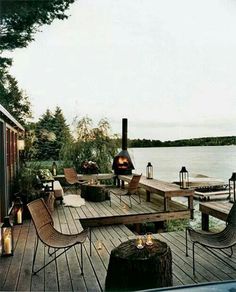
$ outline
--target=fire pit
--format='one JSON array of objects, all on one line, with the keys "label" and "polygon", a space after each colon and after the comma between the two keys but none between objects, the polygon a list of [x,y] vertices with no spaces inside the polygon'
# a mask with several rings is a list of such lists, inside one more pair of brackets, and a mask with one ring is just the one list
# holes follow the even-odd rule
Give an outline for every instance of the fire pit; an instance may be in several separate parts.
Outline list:
[{"label": "fire pit", "polygon": [[124,118],[122,120],[122,150],[119,154],[114,157],[112,168],[113,169],[115,174],[118,175],[125,175],[132,174],[132,169],[133,171],[134,167],[129,154],[127,150],[127,120],[128,119]]}]

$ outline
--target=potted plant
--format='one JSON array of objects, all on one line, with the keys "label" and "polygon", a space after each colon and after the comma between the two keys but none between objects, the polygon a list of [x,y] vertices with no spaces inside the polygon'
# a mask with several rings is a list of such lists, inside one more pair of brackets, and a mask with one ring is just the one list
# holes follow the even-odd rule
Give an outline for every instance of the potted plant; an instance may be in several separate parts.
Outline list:
[{"label": "potted plant", "polygon": [[98,167],[96,163],[97,162],[89,161],[85,160],[87,161],[83,161],[81,166],[81,170],[83,174],[97,174],[98,172]]},{"label": "potted plant", "polygon": [[16,197],[20,197],[23,203],[23,214],[24,218],[29,218],[29,214],[27,206],[28,203],[42,196],[42,190],[41,192],[42,187],[41,182],[37,180],[37,170],[31,167],[22,167],[19,172],[15,181],[14,188],[14,194],[13,201]]}]

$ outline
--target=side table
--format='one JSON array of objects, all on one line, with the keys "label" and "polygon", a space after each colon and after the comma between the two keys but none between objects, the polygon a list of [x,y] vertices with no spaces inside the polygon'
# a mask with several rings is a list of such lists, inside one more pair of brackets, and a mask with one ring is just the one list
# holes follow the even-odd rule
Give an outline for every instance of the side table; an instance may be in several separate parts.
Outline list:
[{"label": "side table", "polygon": [[172,274],[172,257],[170,247],[164,242],[154,239],[153,241],[153,245],[149,246],[145,245],[144,249],[138,249],[136,246],[136,240],[134,239],[122,243],[111,252],[105,286],[106,291],[126,291],[164,287],[171,286],[173,285]]}]

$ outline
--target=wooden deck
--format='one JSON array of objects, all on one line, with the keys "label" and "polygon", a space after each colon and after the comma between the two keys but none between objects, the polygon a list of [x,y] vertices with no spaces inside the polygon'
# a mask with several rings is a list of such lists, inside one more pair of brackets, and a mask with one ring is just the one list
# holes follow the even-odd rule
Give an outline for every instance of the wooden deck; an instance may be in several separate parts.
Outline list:
[{"label": "wooden deck", "polygon": [[132,208],[129,208],[129,200],[128,196],[121,199],[125,202],[120,204],[119,198],[115,195],[111,195],[111,208],[108,200],[100,203],[90,202],[86,202],[86,205],[81,207],[78,211],[78,217],[83,224],[83,226],[98,226],[118,224],[142,223],[145,222],[154,222],[177,219],[189,219],[191,215],[190,210],[184,205],[174,201],[169,201],[169,211],[163,211],[163,198],[159,196],[154,194],[151,202],[146,202],[144,197],[141,195],[141,204],[132,199]]},{"label": "wooden deck", "polygon": [[[35,231],[32,222],[29,220],[22,225],[15,226],[14,230],[15,246],[15,252],[13,257],[4,258],[0,258],[0,290],[17,291],[103,291],[104,287],[110,252],[115,247],[124,241],[135,236],[126,226],[121,224],[101,226],[92,228],[92,257],[89,256],[89,241],[87,240],[84,246],[84,276],[80,276],[80,247],[73,248],[43,270],[36,276],[32,276],[31,273],[35,236]],[[196,279],[192,274],[192,256],[185,257],[185,241],[184,232],[166,233],[156,234],[155,237],[168,243],[172,250],[173,264],[173,281],[175,286],[214,281],[219,281],[235,279],[235,271],[234,271],[200,247],[196,247]],[[116,199],[112,200],[113,211],[111,211],[108,202],[98,203],[86,202],[86,206],[79,208],[66,207],[58,205],[53,214],[56,229],[66,233],[73,233],[81,231],[82,227],[79,219],[96,216],[104,217],[110,215],[116,211]],[[43,263],[48,261],[47,251],[41,243],[36,260],[36,264],[38,267]],[[150,212],[151,204],[139,204],[139,210],[127,210],[117,207],[119,215],[129,212],[141,212],[144,207]],[[97,249],[97,240],[102,240],[103,247],[101,251]],[[232,265],[236,267],[236,258],[235,256],[230,260]]]}]

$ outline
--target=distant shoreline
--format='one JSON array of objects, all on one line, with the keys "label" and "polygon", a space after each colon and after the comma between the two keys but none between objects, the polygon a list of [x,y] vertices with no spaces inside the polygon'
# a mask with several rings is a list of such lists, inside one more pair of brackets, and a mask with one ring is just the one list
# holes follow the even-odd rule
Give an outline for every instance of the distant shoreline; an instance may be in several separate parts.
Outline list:
[{"label": "distant shoreline", "polygon": [[185,139],[170,141],[165,141],[163,142],[159,140],[141,139],[129,139],[128,144],[129,148],[158,147],[174,147],[195,146],[232,146],[236,145],[236,136],[226,136],[222,137],[207,137],[199,138]]},{"label": "distant shoreline", "polygon": [[191,145],[175,146],[139,146],[141,147],[137,146],[130,146],[128,147],[133,149],[134,148],[176,148],[180,147],[178,148],[191,147],[213,147],[228,146],[236,146],[235,144],[231,145]]}]

